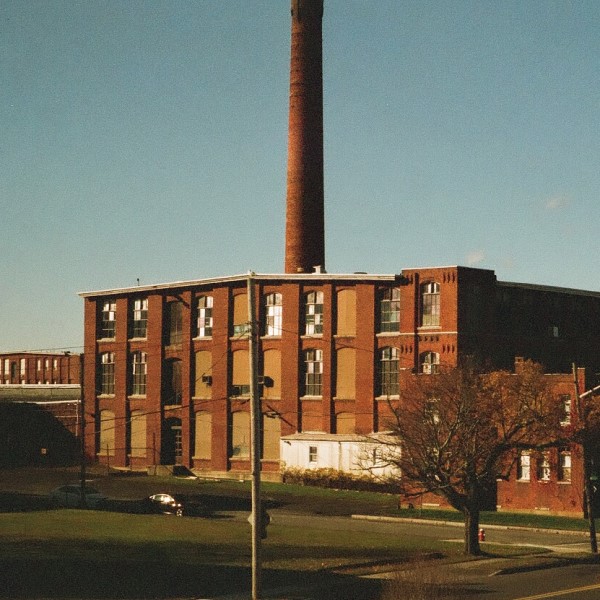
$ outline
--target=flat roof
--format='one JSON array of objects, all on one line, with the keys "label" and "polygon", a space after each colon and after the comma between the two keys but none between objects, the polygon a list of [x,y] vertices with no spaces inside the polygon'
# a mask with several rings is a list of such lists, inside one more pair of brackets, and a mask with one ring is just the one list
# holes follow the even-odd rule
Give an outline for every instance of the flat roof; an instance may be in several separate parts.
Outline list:
[{"label": "flat roof", "polygon": [[[400,278],[403,273],[434,270],[455,269],[494,273],[492,270],[456,265],[409,268],[402,269],[398,274],[372,274],[365,272],[359,272],[336,274],[322,272],[291,274],[284,273],[274,274],[252,273],[252,278],[256,281],[379,281],[392,282]],[[193,287],[245,281],[249,278],[250,273],[227,276],[222,276],[199,279],[177,281],[147,285],[139,285],[128,287],[79,292],[78,295],[83,298],[90,297],[147,292],[162,290]],[[507,282],[497,280],[497,285],[503,287],[510,287],[535,291],[559,293],[600,298],[600,292],[587,290],[529,283]]]},{"label": "flat roof", "polygon": [[[250,274],[239,274],[237,275],[191,280],[178,281],[151,285],[143,285],[123,288],[109,289],[96,291],[78,292],[79,297],[84,297],[135,293],[174,288],[190,287],[242,281],[248,280]],[[334,280],[343,281],[393,281],[400,276],[396,274],[370,274],[361,272],[346,274],[312,273],[290,274],[266,274],[252,273],[252,278],[256,281],[330,281]]]}]

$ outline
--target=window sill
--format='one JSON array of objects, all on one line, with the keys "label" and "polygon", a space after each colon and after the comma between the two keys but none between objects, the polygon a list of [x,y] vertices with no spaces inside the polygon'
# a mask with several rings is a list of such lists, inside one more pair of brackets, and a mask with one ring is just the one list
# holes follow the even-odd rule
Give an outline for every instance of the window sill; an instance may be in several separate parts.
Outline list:
[{"label": "window sill", "polygon": [[323,334],[321,333],[317,333],[313,334],[303,334],[299,337],[302,339],[321,339],[323,338]]},{"label": "window sill", "polygon": [[147,336],[143,336],[145,337],[134,337],[128,338],[128,341],[133,342],[147,341]]},{"label": "window sill", "polygon": [[322,400],[323,396],[321,395],[304,395],[300,397],[300,400]]},{"label": "window sill", "polygon": [[96,397],[99,399],[111,399],[115,398],[115,394],[100,394]]},{"label": "window sill", "polygon": [[336,334],[332,337],[335,339],[346,338],[354,338],[356,337],[356,333],[344,333],[340,334]]},{"label": "window sill", "polygon": [[114,342],[115,341],[115,337],[112,337],[108,338],[98,338],[96,341],[100,343],[110,342]]},{"label": "window sill", "polygon": [[557,481],[557,484],[560,485],[571,485],[572,483],[572,481],[568,481],[567,480],[563,481]]},{"label": "window sill", "polygon": [[279,340],[283,337],[282,336],[281,334],[273,335],[265,335],[267,334],[260,336],[260,339],[263,340],[267,340],[272,339]]},{"label": "window sill", "polygon": [[201,341],[206,340],[212,340],[212,336],[195,336],[195,337],[191,339]]},{"label": "window sill", "polygon": [[425,330],[441,330],[441,326],[439,325],[422,325],[418,327],[418,331]]},{"label": "window sill", "polygon": [[144,399],[146,398],[146,394],[132,394],[128,396],[128,399]]},{"label": "window sill", "polygon": [[523,483],[527,484],[531,483],[531,480],[529,479],[518,479],[517,478],[516,483]]},{"label": "window sill", "polygon": [[380,395],[375,397],[376,402],[377,401],[394,400],[399,400],[401,395],[397,394],[392,394],[394,395]]},{"label": "window sill", "polygon": [[400,331],[398,330],[399,331],[382,332],[378,332],[376,333],[376,337],[392,337],[400,335]]}]

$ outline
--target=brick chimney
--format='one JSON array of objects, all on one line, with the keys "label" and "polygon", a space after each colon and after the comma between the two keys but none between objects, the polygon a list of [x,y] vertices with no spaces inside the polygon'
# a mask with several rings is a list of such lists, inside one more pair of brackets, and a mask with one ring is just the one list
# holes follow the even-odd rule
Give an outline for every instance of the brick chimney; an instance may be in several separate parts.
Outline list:
[{"label": "brick chimney", "polygon": [[285,273],[310,273],[318,266],[324,271],[325,256],[324,225],[323,122],[322,40],[323,0],[291,0],[291,49],[288,152],[285,253]]}]

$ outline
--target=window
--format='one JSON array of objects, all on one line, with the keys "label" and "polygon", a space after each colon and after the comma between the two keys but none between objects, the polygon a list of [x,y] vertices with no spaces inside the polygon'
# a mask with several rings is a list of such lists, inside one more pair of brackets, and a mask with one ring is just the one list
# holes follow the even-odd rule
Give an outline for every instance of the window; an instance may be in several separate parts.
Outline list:
[{"label": "window", "polygon": [[[109,339],[115,337],[116,315],[116,301],[107,301],[102,304],[101,318],[100,339]],[[45,367],[48,367],[47,362]]]},{"label": "window", "polygon": [[250,333],[250,328],[248,312],[248,301],[247,294],[243,293],[233,296],[233,336],[240,337]]},{"label": "window", "polygon": [[250,414],[247,412],[238,411],[231,414],[231,447],[230,456],[234,458],[248,458],[250,455]]},{"label": "window", "polygon": [[558,481],[567,483],[571,481],[571,452],[564,449],[559,449],[558,474]]},{"label": "window", "polygon": [[134,338],[146,338],[147,334],[148,304],[148,298],[141,298],[133,300],[132,314],[131,337]]},{"label": "window", "polygon": [[101,410],[99,417],[100,421],[98,431],[99,429],[99,442],[98,454],[101,456],[107,457],[115,454],[115,416],[114,412],[107,410]]},{"label": "window", "polygon": [[212,354],[208,351],[200,351],[195,354],[195,373],[194,396],[200,398],[210,398],[212,395]]},{"label": "window", "polygon": [[561,425],[569,425],[571,422],[571,412],[572,406],[571,399],[570,395],[562,395],[560,398],[562,406],[562,412]]},{"label": "window", "polygon": [[132,358],[132,395],[146,395],[147,364],[147,356],[145,352],[138,351],[133,353]]},{"label": "window", "polygon": [[303,395],[308,396],[322,396],[322,350],[318,349],[309,349],[304,352],[304,388]]},{"label": "window", "polygon": [[356,395],[356,350],[353,348],[341,348],[336,352],[335,371],[335,394],[338,399],[355,399]]},{"label": "window", "polygon": [[380,291],[379,301],[380,315],[379,332],[399,332],[400,300],[400,290],[396,288],[389,288]]},{"label": "window", "polygon": [[280,455],[281,420],[279,416],[270,414],[266,415],[262,414],[261,441],[261,458],[265,460],[280,460]]},{"label": "window", "polygon": [[211,444],[212,438],[212,417],[211,413],[204,411],[196,413],[195,418],[195,427],[194,450],[194,458],[207,460],[211,459],[212,453],[212,448]]},{"label": "window", "polygon": [[58,369],[58,361],[57,359],[53,359],[53,369],[56,370]]},{"label": "window", "polygon": [[531,457],[529,451],[523,451],[518,454],[517,471],[517,479],[521,481],[530,481],[531,473]]},{"label": "window", "polygon": [[549,481],[551,473],[550,461],[549,452],[544,452],[538,457],[537,466],[537,479],[540,481]]},{"label": "window", "polygon": [[309,292],[305,298],[305,335],[321,335],[323,332],[323,293],[319,291],[317,292]]},{"label": "window", "polygon": [[212,337],[213,319],[212,313],[213,303],[213,296],[202,296],[198,298],[197,307],[198,312],[197,315],[197,337]]},{"label": "window", "polygon": [[316,463],[318,459],[318,450],[317,446],[309,446],[309,463]]},{"label": "window", "polygon": [[274,293],[266,296],[265,301],[265,321],[264,334],[267,336],[280,336],[282,332],[282,295],[278,293]]},{"label": "window", "polygon": [[20,374],[21,378],[24,378],[26,374],[27,360],[23,358],[21,359],[20,360]]},{"label": "window", "polygon": [[182,401],[182,361],[178,359],[170,359],[163,362],[163,405],[181,405]]},{"label": "window", "polygon": [[42,361],[41,359],[37,359],[37,362],[36,367],[38,372],[42,370]]},{"label": "window", "polygon": [[421,326],[440,326],[440,284],[433,282],[422,284],[421,289]]},{"label": "window", "polygon": [[420,359],[421,368],[421,372],[425,374],[435,374],[439,372],[439,354],[434,352],[426,352],[421,354]]},{"label": "window", "polygon": [[131,457],[146,457],[147,441],[146,437],[147,433],[147,419],[146,414],[141,411],[132,411],[131,414],[129,428],[129,453]]},{"label": "window", "polygon": [[424,408],[424,415],[428,422],[434,426],[440,424],[439,402],[439,398],[431,398],[426,401]]},{"label": "window", "polygon": [[387,347],[380,350],[379,369],[379,385],[378,396],[397,396],[399,393],[399,363],[398,348]]},{"label": "window", "polygon": [[178,345],[182,343],[183,325],[182,302],[178,301],[168,302],[166,308],[166,323],[167,345]]},{"label": "window", "polygon": [[232,379],[231,396],[236,397],[249,396],[251,391],[250,384],[249,353],[245,350],[236,350],[232,356]]},{"label": "window", "polygon": [[113,395],[115,391],[115,364],[114,353],[110,352],[105,352],[100,355],[100,394],[105,395]]},{"label": "window", "polygon": [[337,292],[336,311],[336,334],[339,336],[354,336],[356,332],[356,291],[353,289],[344,289]]}]

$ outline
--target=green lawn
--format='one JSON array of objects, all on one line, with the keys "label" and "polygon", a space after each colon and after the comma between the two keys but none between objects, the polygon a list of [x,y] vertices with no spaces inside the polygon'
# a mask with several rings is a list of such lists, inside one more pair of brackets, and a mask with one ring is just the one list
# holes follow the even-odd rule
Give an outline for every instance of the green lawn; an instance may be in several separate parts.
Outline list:
[{"label": "green lawn", "polygon": [[[250,487],[248,482],[191,480],[140,476],[109,476],[103,471],[91,472],[92,485],[114,499],[113,511],[48,510],[47,493],[56,486],[77,480],[78,470],[50,469],[0,470],[0,598],[127,598],[204,597],[249,589],[251,556],[250,527],[245,519],[250,509]],[[401,562],[434,556],[453,560],[462,555],[462,545],[346,530],[330,530],[291,525],[285,521],[285,512],[338,516],[364,514],[461,519],[455,511],[399,511],[395,496],[370,493],[337,491],[264,482],[262,489],[264,500],[278,513],[261,548],[264,586],[303,584],[317,580],[323,585],[338,586],[342,581],[355,587],[368,584],[354,577],[369,565]],[[130,514],[115,509],[158,491],[177,492],[195,496],[214,509],[208,518],[181,518],[159,515]],[[584,519],[554,519],[550,517],[486,513],[482,521],[489,523],[492,518],[503,522],[586,529]],[[498,549],[500,553],[524,551]]]}]

